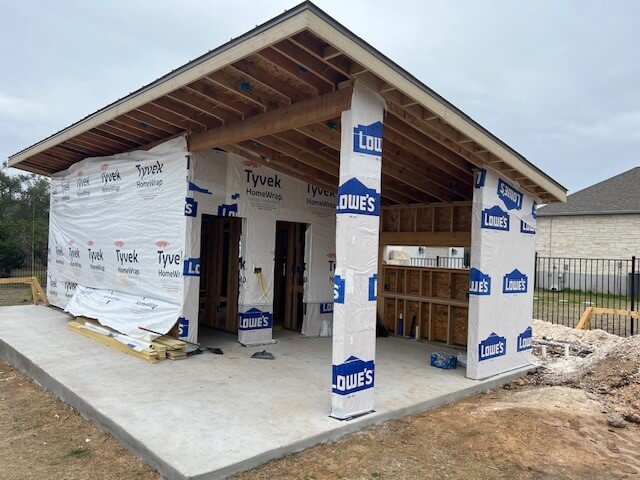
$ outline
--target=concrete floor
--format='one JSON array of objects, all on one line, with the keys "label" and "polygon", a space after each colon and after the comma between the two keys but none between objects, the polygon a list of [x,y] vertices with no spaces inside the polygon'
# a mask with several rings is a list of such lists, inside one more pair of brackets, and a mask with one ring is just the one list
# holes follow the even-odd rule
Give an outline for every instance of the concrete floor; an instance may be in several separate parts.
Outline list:
[{"label": "concrete floor", "polygon": [[347,422],[330,419],[331,338],[306,338],[289,331],[275,332],[278,343],[267,347],[277,358],[273,361],[251,359],[250,355],[261,348],[242,348],[231,335],[210,331],[202,336],[202,343],[222,347],[224,355],[203,354],[179,361],[166,360],[152,365],[73,332],[65,326],[71,317],[54,309],[40,306],[0,307],[0,356],[32,377],[124,443],[130,449],[168,478],[222,478],[267,461],[358,430],[368,425],[422,411],[457,398],[500,385],[524,373],[523,369],[483,381],[466,380],[463,368],[448,372],[428,366],[429,354],[440,347],[393,337],[377,339],[375,412]]}]

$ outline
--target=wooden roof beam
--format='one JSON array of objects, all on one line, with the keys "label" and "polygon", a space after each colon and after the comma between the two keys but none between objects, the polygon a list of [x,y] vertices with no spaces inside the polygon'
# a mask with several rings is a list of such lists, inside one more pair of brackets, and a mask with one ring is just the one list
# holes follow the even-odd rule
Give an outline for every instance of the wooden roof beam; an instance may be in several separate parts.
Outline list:
[{"label": "wooden roof beam", "polygon": [[323,94],[335,89],[335,86],[321,77],[311,70],[295,60],[286,56],[279,51],[272,48],[267,48],[256,52],[257,55],[275,66],[287,75],[300,81],[312,88],[315,94]]},{"label": "wooden roof beam", "polygon": [[[158,128],[149,123],[141,121],[133,117],[125,115],[121,115],[114,120],[112,120],[121,126],[136,132],[151,134],[157,138],[162,138],[172,134],[178,133],[181,130],[174,128],[170,128],[171,132],[166,129],[167,125],[165,123],[165,128]],[[156,121],[155,123],[160,123]]]},{"label": "wooden roof beam", "polygon": [[189,138],[189,150],[195,152],[237,143],[241,141],[290,130],[303,125],[307,125],[323,121],[341,115],[342,111],[350,109],[353,88],[344,88],[316,97],[249,117],[243,120],[232,123],[201,133],[192,134]]},{"label": "wooden roof beam", "polygon": [[190,92],[186,87],[185,89],[172,92],[167,96],[196,111],[201,115],[205,115],[219,121],[219,124],[224,124],[232,122],[241,116],[227,111],[217,102],[211,99],[206,99]]},{"label": "wooden roof beam", "polygon": [[100,134],[107,133],[106,137],[116,140],[117,139],[138,144],[145,144],[157,140],[161,137],[147,133],[143,133],[132,127],[120,123],[114,120],[111,121],[95,128],[95,132]]},{"label": "wooden roof beam", "polygon": [[287,98],[285,102],[279,95],[266,95],[249,82],[243,82],[224,71],[218,71],[203,78],[202,81],[214,84],[224,88],[256,106],[263,111],[285,105],[291,103]]},{"label": "wooden roof beam", "polygon": [[354,62],[346,57],[338,55],[332,56],[329,58],[325,58],[326,43],[319,39],[310,32],[308,31],[303,31],[289,38],[289,41],[296,45],[326,65],[336,70],[347,78],[351,77],[351,71]]},{"label": "wooden roof beam", "polygon": [[276,77],[272,75],[268,72],[247,60],[242,60],[235,63],[229,68],[233,68],[242,75],[255,81],[272,91],[290,100],[290,103],[301,101],[308,98],[304,93]]},{"label": "wooden roof beam", "polygon": [[121,118],[127,118],[134,122],[138,122],[143,129],[145,125],[150,126],[159,131],[163,131],[167,134],[176,134],[183,131],[184,129],[159,119],[153,116],[139,110],[133,110],[121,116]]},{"label": "wooden roof beam", "polygon": [[168,96],[164,96],[149,103],[155,105],[169,112],[178,115],[186,120],[204,125],[208,129],[217,128],[222,123],[219,119],[210,117],[210,116],[196,109]]},{"label": "wooden roof beam", "polygon": [[427,150],[440,157],[446,162],[460,170],[461,174],[471,175],[471,169],[468,160],[450,151],[449,149],[416,130],[392,114],[388,114],[384,122],[385,131],[391,130],[403,137],[407,140]]},{"label": "wooden roof beam", "polygon": [[149,115],[182,130],[197,132],[205,131],[207,127],[202,123],[194,121],[187,117],[178,114],[174,112],[161,107],[160,105],[155,105],[151,103],[138,107],[135,112],[139,111],[147,115]]},{"label": "wooden roof beam", "polygon": [[219,105],[233,113],[240,116],[245,117],[258,113],[265,109],[256,106],[253,102],[247,105],[245,98],[242,96],[230,93],[227,89],[219,86],[213,82],[208,83],[206,77],[187,86],[187,89],[191,91],[195,95],[200,96]]},{"label": "wooden roof beam", "polygon": [[320,59],[306,51],[288,39],[277,43],[272,47],[295,62],[297,62],[307,69],[313,72],[328,83],[334,88],[343,81],[349,79],[348,75],[341,73],[331,64]]}]

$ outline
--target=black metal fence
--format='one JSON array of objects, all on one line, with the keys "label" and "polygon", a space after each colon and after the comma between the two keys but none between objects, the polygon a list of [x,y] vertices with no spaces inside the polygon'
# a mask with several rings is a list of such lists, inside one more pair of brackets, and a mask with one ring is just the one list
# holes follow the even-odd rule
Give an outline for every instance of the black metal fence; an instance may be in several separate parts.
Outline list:
[{"label": "black metal fence", "polygon": [[[47,251],[38,250],[37,251],[25,252],[7,257],[0,255],[0,278],[37,277],[44,290],[47,284]],[[0,287],[0,306],[15,305],[30,303],[32,302],[30,287],[22,284],[2,284]]]},{"label": "black metal fence", "polygon": [[[534,296],[534,318],[573,327],[577,325],[586,308],[593,307],[637,311],[640,298],[640,263],[635,256],[625,259],[600,259],[545,257],[536,255],[535,263]],[[591,328],[599,328],[618,335],[625,336],[638,334],[637,320],[623,315],[602,314],[591,316]]]}]

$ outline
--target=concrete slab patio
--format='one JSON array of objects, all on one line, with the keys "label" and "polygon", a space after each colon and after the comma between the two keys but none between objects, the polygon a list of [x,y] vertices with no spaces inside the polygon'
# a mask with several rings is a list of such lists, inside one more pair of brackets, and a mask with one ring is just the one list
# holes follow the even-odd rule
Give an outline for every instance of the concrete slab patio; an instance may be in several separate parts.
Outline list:
[{"label": "concrete slab patio", "polygon": [[330,418],[331,338],[310,339],[288,331],[276,333],[278,343],[267,347],[277,357],[273,361],[250,359],[251,353],[262,349],[241,347],[235,340],[235,336],[214,332],[201,336],[203,343],[222,347],[224,355],[203,354],[180,361],[165,361],[151,365],[73,332],[65,326],[71,317],[54,309],[41,306],[0,307],[0,357],[29,375],[118,439],[141,458],[170,479],[217,479],[254,467],[264,462],[358,430],[372,424],[422,411],[460,397],[497,386],[523,374],[526,368],[483,381],[466,380],[463,367],[450,372],[428,367],[428,354],[443,348],[400,338],[379,338],[377,344],[375,412],[351,421],[340,421]]}]

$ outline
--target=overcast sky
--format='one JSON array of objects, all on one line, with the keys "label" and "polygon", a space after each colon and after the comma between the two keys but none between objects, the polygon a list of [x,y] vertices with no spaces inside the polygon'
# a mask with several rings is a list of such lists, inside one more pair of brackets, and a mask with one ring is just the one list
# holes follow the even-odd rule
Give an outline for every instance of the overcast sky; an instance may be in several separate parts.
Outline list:
[{"label": "overcast sky", "polygon": [[[640,164],[640,2],[632,1],[414,1],[317,1],[318,6],[426,83],[572,191],[580,189]],[[86,115],[295,5],[296,1],[200,1],[196,0],[56,1],[0,0],[0,156],[2,160]]]}]

